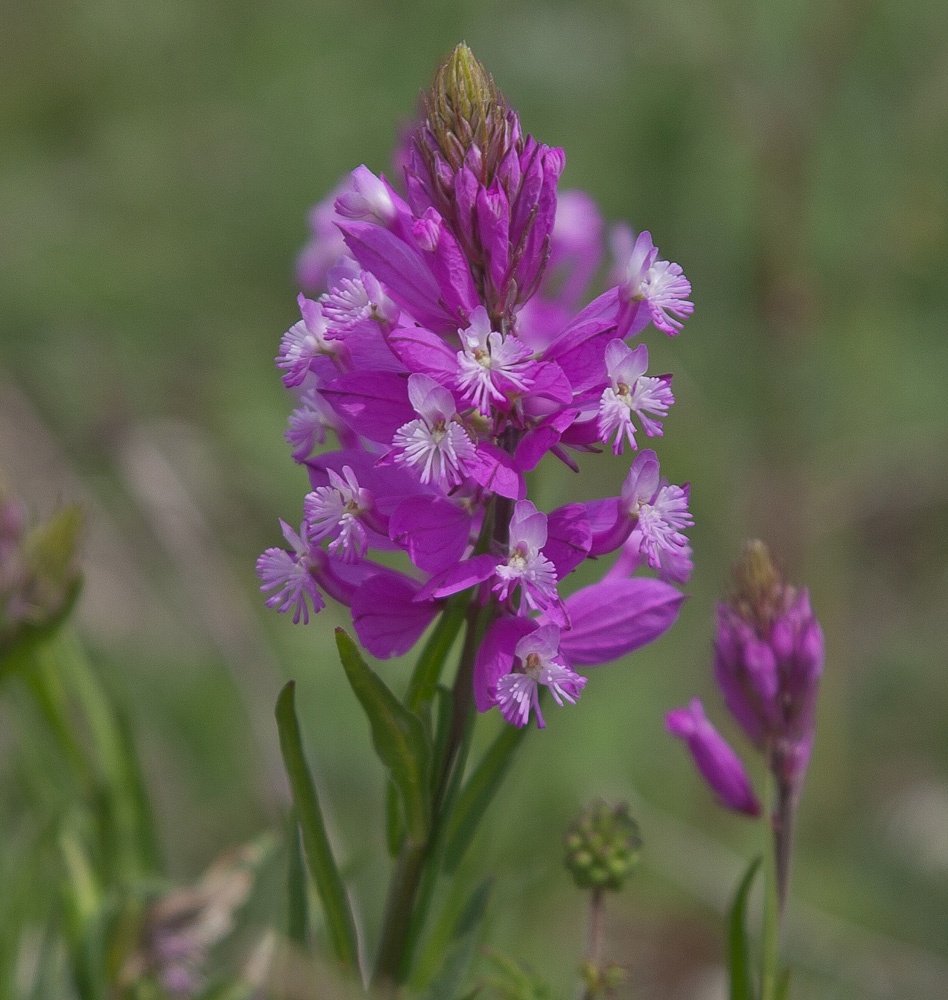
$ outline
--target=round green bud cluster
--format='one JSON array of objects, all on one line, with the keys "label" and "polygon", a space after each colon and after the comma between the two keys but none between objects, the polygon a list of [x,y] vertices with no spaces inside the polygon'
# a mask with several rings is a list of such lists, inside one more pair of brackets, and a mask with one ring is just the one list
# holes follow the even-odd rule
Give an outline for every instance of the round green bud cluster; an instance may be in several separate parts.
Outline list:
[{"label": "round green bud cluster", "polygon": [[579,888],[619,890],[624,880],[637,865],[642,844],[638,825],[629,813],[629,808],[626,802],[611,806],[601,800],[586,807],[568,829],[565,838],[566,855],[565,863]]}]

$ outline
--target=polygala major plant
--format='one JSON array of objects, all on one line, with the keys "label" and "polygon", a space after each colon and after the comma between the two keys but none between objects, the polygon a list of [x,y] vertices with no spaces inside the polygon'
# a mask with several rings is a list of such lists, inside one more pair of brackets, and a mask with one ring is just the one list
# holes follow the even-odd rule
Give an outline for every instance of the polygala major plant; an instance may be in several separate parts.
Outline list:
[{"label": "polygala major plant", "polygon": [[[614,226],[608,268],[604,222],[591,197],[580,191],[557,192],[566,155],[523,133],[519,118],[467,47],[460,44],[438,72],[418,123],[397,152],[398,176],[391,181],[361,165],[311,214],[312,237],[299,262],[301,319],[284,334],[276,363],[296,400],[286,435],[293,457],[310,475],[299,524],[281,523],[286,546],[265,551],[256,564],[268,605],[304,624],[332,598],[348,606],[360,645],[380,660],[409,652],[435,623],[404,699],[395,697],[345,634],[338,636],[344,666],[372,723],[373,738],[398,790],[394,872],[375,978],[399,983],[407,977],[437,874],[457,856],[494,787],[529,720],[544,728],[544,701],[574,705],[587,685],[586,669],[624,656],[661,636],[677,618],[690,570],[688,488],[664,480],[655,450],[638,448],[643,437],[659,437],[673,398],[670,374],[649,374],[648,347],[634,340],[650,326],[674,337],[691,311],[690,285],[677,264],[661,259],[649,233]],[[628,468],[619,495],[542,511],[529,496],[526,476],[550,455],[576,473],[579,455],[606,447]],[[474,706],[481,713],[496,709],[512,727],[464,783]],[[587,558],[606,568],[597,582],[569,593],[568,577]],[[441,685],[447,656],[463,627],[459,659],[450,688]],[[592,282],[605,271],[609,287],[591,297]],[[284,750],[291,742],[289,711],[283,711]],[[351,916],[344,917],[339,935],[351,934]],[[356,949],[351,941],[340,954],[351,961]],[[392,553],[402,553],[402,569],[392,568]]]}]

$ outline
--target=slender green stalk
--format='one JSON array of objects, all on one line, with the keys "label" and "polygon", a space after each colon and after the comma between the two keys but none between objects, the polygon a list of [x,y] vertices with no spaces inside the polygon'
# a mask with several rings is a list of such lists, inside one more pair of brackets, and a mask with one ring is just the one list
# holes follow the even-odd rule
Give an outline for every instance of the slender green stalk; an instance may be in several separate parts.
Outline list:
[{"label": "slender green stalk", "polygon": [[29,660],[24,665],[23,676],[30,691],[51,730],[79,785],[88,791],[94,783],[93,772],[80,741],[76,735],[70,714],[67,693],[60,673],[56,668],[56,663],[41,648],[30,652]]},{"label": "slender green stalk", "polygon": [[456,596],[449,601],[422,652],[414,669],[404,701],[405,705],[410,711],[417,712],[423,704],[432,700],[447,656],[465,619],[469,597],[463,593]]},{"label": "slender green stalk", "polygon": [[130,739],[75,635],[63,631],[54,647],[63,671],[68,675],[85,718],[91,740],[109,795],[111,808],[115,823],[120,871],[127,877],[136,877],[157,866],[157,850],[151,826],[151,818],[138,761]]},{"label": "slender green stalk", "polygon": [[[431,828],[423,845],[406,837],[395,865],[387,899],[381,940],[372,983],[389,990],[408,980],[413,955],[424,926],[444,854],[444,835],[462,783],[475,717],[473,706],[473,678],[475,658],[485,633],[497,612],[496,601],[483,584],[465,602],[451,601],[414,671],[405,703],[413,710],[429,697],[442,667],[434,658],[446,656],[460,624],[462,606],[468,623],[450,699],[450,716],[440,755],[435,757]],[[475,552],[487,552],[492,545],[506,545],[513,503],[496,496],[487,511]]]},{"label": "slender green stalk", "polygon": [[774,1000],[777,996],[779,936],[778,874],[777,870],[774,813],[777,807],[777,794],[772,776],[768,769],[766,783],[765,807],[764,820],[767,831],[765,849],[766,864],[762,937],[761,984],[761,1000]]},{"label": "slender green stalk", "polygon": [[476,597],[467,605],[468,626],[452,693],[449,729],[442,760],[435,761],[438,777],[435,785],[432,832],[425,843],[404,841],[393,873],[386,905],[382,936],[373,977],[373,985],[386,987],[403,983],[408,976],[410,961],[407,944],[411,928],[423,915],[415,915],[417,896],[433,839],[433,832],[441,823],[448,789],[458,764],[463,772],[460,751],[467,734],[472,697],[473,670],[474,660],[483,630],[481,623],[483,609],[477,606]]},{"label": "slender green stalk", "polygon": [[[773,817],[773,837],[778,904],[780,915],[784,912],[788,893],[796,803],[795,799],[796,791],[790,784],[777,778],[776,783]],[[782,760],[774,760],[772,769],[777,776],[783,773]]]},{"label": "slender green stalk", "polygon": [[[602,887],[596,887],[591,890],[590,897],[590,905],[588,939],[585,963],[587,968],[595,974],[595,981],[597,986],[602,972],[604,934],[604,893]],[[585,987],[582,1000],[595,1000],[600,995],[600,991],[590,980]]]}]

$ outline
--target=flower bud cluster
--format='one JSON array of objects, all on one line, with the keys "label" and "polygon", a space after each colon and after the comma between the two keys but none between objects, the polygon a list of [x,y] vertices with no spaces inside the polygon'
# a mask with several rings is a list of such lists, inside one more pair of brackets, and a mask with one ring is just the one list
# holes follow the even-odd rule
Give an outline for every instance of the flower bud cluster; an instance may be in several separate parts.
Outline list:
[{"label": "flower bud cluster", "polygon": [[[813,744],[819,681],[823,669],[824,651],[822,630],[811,609],[808,592],[788,585],[778,572],[764,543],[750,540],[734,570],[736,589],[729,603],[720,605],[714,651],[714,675],[730,712],[753,744],[766,758],[781,794],[794,801],[799,797]],[[667,714],[668,729],[686,741],[701,772],[724,806],[755,816],[761,808],[739,757],[705,717],[700,701],[695,698],[690,705]]]},{"label": "flower bud cluster", "polygon": [[[257,564],[268,604],[304,623],[324,606],[326,594],[350,607],[362,646],[381,658],[407,653],[452,595],[465,591],[493,610],[475,665],[474,695],[480,711],[497,706],[510,723],[525,725],[532,713],[542,727],[538,691],[547,686],[556,704],[575,703],[587,681],[575,668],[608,662],[654,640],[675,621],[683,596],[675,586],[690,575],[688,488],[666,483],[653,450],[638,451],[619,496],[542,511],[527,496],[526,477],[549,453],[577,472],[576,454],[610,446],[615,454],[637,449],[640,437],[659,437],[672,399],[671,375],[649,375],[647,347],[627,343],[650,323],[672,335],[692,309],[689,285],[677,265],[660,260],[649,235],[616,231],[615,283],[586,303],[586,292],[604,257],[602,218],[588,194],[556,191],[565,155],[522,133],[520,122],[468,48],[460,45],[438,74],[422,119],[403,150],[404,191],[362,165],[312,214],[313,236],[300,261],[300,318],[283,337],[276,364],[298,401],[286,434],[294,459],[306,467],[311,483],[300,528],[282,523],[286,547],[266,550]],[[562,583],[584,559],[618,555],[601,581],[567,597]],[[405,552],[411,567],[402,573],[374,554]],[[331,434],[340,447],[322,450]]]},{"label": "flower bud cluster", "polygon": [[564,841],[566,849],[565,864],[579,888],[608,889],[618,892],[626,878],[638,864],[642,843],[638,825],[629,813],[628,803],[620,803],[614,806],[598,801],[587,807],[568,829]]}]

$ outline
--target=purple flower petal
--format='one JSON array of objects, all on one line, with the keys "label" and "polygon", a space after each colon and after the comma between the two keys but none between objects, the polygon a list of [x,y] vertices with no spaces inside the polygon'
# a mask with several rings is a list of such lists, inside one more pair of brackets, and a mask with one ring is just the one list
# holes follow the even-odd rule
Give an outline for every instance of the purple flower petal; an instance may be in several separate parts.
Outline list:
[{"label": "purple flower petal", "polygon": [[404,575],[383,572],[371,577],[355,590],[351,605],[354,627],[362,645],[375,656],[385,659],[404,654],[413,647],[441,608],[437,603],[414,601],[419,585]]},{"label": "purple flower petal", "polygon": [[337,413],[363,437],[388,445],[398,428],[415,416],[408,397],[408,380],[402,376],[389,372],[354,372],[339,377],[328,384],[323,390],[323,395]]},{"label": "purple flower petal", "polygon": [[706,717],[700,700],[694,698],[687,708],[676,709],[666,714],[666,726],[671,733],[685,741],[700,772],[720,801],[725,807],[750,816],[759,816],[760,805],[744,766],[735,752]]},{"label": "purple flower petal", "polygon": [[408,551],[413,563],[424,571],[436,573],[459,561],[468,545],[473,519],[470,513],[455,503],[439,496],[418,496],[404,500],[391,517],[389,528],[391,538]]},{"label": "purple flower petal", "polygon": [[537,628],[536,622],[520,617],[503,617],[495,620],[488,629],[476,655],[473,680],[475,704],[479,711],[486,712],[496,704],[496,686],[499,679],[513,669],[515,649],[519,641]]},{"label": "purple flower petal", "polygon": [[542,552],[555,566],[558,580],[561,580],[581,563],[589,553],[592,536],[590,525],[584,506],[580,504],[571,504],[556,509],[549,515],[547,523],[548,537]]},{"label": "purple flower petal", "polygon": [[623,580],[605,580],[574,593],[564,602],[573,627],[562,634],[561,649],[572,664],[598,665],[625,655],[655,640],[675,622],[685,596],[672,586],[659,580],[640,578]]},{"label": "purple flower petal", "polygon": [[476,457],[469,467],[469,473],[474,480],[486,489],[501,496],[516,500],[523,499],[526,493],[526,486],[522,473],[509,454],[490,442],[483,441],[478,444]]}]

